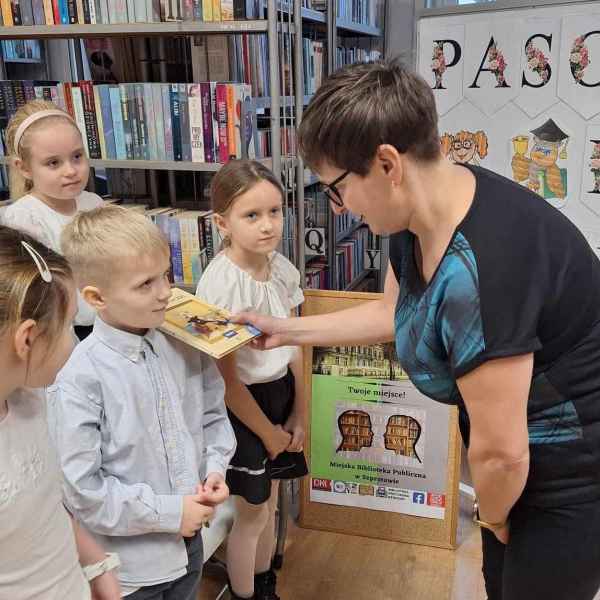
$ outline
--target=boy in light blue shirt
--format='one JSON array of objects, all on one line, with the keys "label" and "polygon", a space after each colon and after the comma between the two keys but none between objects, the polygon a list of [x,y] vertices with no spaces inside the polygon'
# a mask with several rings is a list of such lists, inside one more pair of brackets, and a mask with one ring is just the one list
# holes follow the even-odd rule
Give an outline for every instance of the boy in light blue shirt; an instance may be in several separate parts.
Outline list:
[{"label": "boy in light blue shirt", "polygon": [[224,384],[215,364],[208,356],[158,331],[170,296],[168,245],[159,230],[143,215],[111,205],[77,215],[63,233],[62,248],[72,265],[83,297],[98,313],[92,334],[78,345],[49,392],[49,416],[51,432],[57,447],[64,476],[65,501],[69,509],[101,540],[107,550],[118,552],[123,563],[118,577],[128,599],[196,600],[203,560],[200,529],[229,495],[224,476],[236,442],[224,405]]}]

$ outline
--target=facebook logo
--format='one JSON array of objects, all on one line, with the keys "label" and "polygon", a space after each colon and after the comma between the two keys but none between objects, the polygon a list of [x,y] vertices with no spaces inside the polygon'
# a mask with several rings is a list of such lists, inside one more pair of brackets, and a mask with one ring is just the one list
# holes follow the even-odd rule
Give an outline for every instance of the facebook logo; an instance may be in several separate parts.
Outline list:
[{"label": "facebook logo", "polygon": [[425,504],[426,497],[425,493],[419,492],[413,492],[413,503],[421,504]]}]

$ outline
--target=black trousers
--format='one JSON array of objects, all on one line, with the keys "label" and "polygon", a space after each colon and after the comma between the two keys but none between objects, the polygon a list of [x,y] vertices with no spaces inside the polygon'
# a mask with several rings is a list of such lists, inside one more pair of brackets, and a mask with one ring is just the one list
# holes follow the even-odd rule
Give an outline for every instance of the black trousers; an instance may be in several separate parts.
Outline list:
[{"label": "black trousers", "polygon": [[483,570],[488,600],[592,600],[600,587],[600,501],[555,508],[548,508],[525,506],[517,503],[511,512],[509,541],[506,546],[499,542],[492,532],[482,528],[483,556]]}]

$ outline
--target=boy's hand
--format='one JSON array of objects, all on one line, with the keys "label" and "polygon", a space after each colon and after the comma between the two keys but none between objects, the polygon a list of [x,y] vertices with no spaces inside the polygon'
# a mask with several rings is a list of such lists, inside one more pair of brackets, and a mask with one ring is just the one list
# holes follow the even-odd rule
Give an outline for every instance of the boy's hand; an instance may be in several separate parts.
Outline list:
[{"label": "boy's hand", "polygon": [[214,510],[212,507],[202,504],[202,497],[199,495],[187,495],[183,497],[183,511],[182,520],[180,528],[180,533],[185,537],[193,537],[199,529],[213,516]]},{"label": "boy's hand", "polygon": [[292,438],[289,445],[286,450],[290,452],[302,452],[305,436],[304,423],[304,419],[293,411],[284,425],[283,429],[291,434]]},{"label": "boy's hand", "polygon": [[92,600],[120,600],[121,596],[121,590],[115,571],[113,570],[105,573],[95,578],[90,582],[90,586],[92,595]]},{"label": "boy's hand", "polygon": [[225,501],[229,496],[229,489],[224,478],[220,473],[213,472],[209,473],[204,483],[197,486],[197,495],[202,499],[201,502],[206,505],[211,506],[215,506]]},{"label": "boy's hand", "polygon": [[269,437],[263,440],[266,449],[270,459],[273,460],[280,454],[288,448],[292,439],[291,434],[284,430],[280,425],[275,425]]}]

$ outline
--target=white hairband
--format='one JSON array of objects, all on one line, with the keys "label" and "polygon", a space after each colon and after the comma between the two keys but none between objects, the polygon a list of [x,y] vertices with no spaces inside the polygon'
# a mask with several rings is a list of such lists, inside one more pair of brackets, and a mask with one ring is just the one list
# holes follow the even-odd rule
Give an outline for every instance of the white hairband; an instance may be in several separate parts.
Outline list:
[{"label": "white hairband", "polygon": [[51,272],[44,258],[27,242],[22,240],[21,243],[22,245],[29,254],[33,260],[37,267],[41,277],[44,282],[48,283],[52,282],[53,277]]},{"label": "white hairband", "polygon": [[15,134],[13,150],[16,156],[19,156],[19,145],[22,137],[28,127],[35,122],[43,118],[54,116],[57,116],[66,118],[75,124],[75,122],[69,114],[64,111],[57,109],[46,109],[34,113],[28,116],[19,126]]}]

